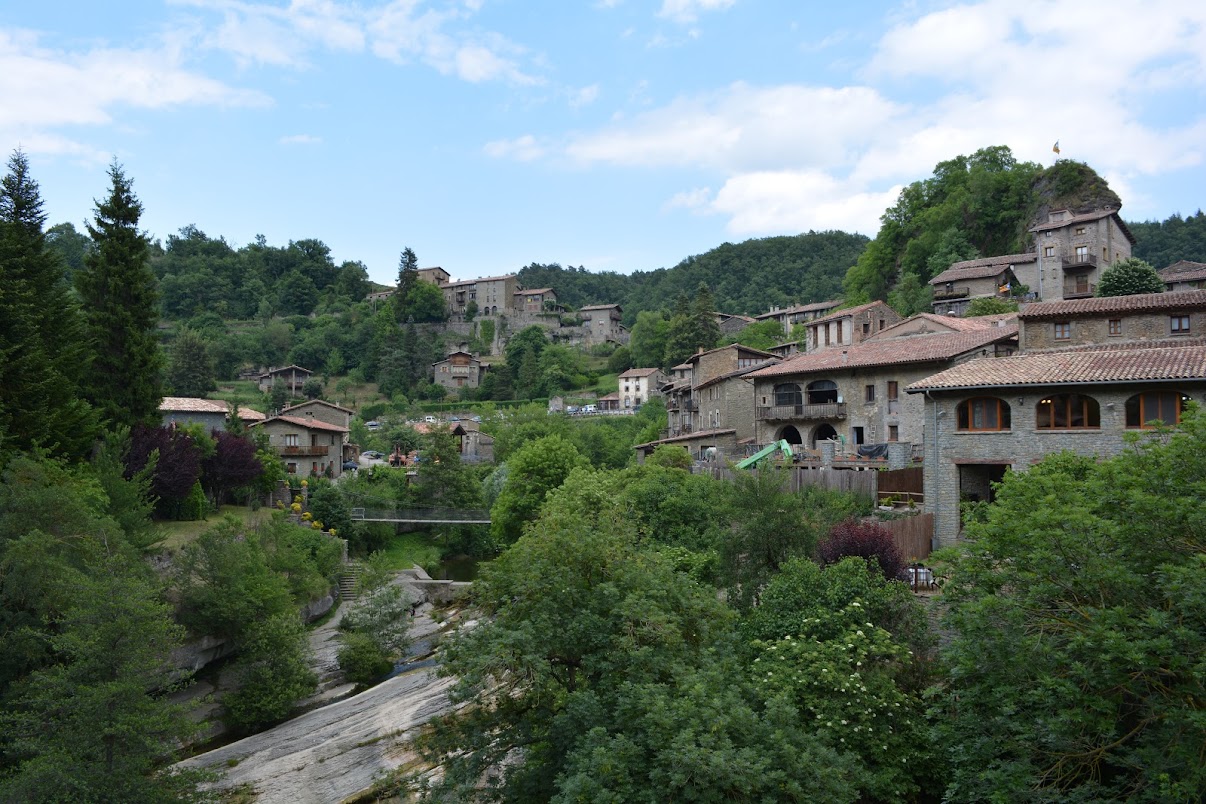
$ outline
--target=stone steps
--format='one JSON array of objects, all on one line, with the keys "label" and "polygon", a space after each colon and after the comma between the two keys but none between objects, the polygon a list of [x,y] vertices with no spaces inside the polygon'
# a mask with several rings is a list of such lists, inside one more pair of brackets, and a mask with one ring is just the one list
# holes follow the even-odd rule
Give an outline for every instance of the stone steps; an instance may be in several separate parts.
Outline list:
[{"label": "stone steps", "polygon": [[359,562],[348,562],[344,567],[339,582],[340,599],[345,602],[354,599],[356,595],[356,588],[360,577],[365,567]]}]

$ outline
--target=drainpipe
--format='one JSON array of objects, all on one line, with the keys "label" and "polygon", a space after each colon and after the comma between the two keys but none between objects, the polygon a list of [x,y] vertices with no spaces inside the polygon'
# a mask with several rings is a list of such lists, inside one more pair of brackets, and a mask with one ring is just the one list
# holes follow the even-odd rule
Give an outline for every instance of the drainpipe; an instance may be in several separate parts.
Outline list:
[{"label": "drainpipe", "polygon": [[[933,460],[931,474],[935,481],[933,485],[937,486],[939,448],[938,443],[938,412],[936,404],[929,389],[925,390],[925,395],[933,410],[931,440],[933,444]],[[936,495],[936,488],[933,494],[925,490],[923,482],[923,491],[926,491],[926,504],[931,507],[935,514],[936,520],[937,508],[936,499],[931,502]],[[931,551],[937,548],[937,532],[931,534]]]}]

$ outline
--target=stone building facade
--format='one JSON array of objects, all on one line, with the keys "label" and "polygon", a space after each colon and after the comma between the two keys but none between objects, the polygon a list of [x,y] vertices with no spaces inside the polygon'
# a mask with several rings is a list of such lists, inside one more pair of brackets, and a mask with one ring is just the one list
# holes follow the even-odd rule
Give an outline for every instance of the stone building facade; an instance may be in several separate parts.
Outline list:
[{"label": "stone building facade", "polygon": [[629,331],[620,324],[622,317],[622,309],[619,304],[586,305],[578,311],[584,327],[589,331],[588,341],[592,344],[611,342],[622,344],[627,344],[629,339]]},{"label": "stone building facade", "polygon": [[1181,260],[1157,272],[1164,282],[1168,291],[1177,292],[1201,289],[1206,289],[1206,263]]},{"label": "stone building facade", "polygon": [[355,415],[354,411],[324,400],[316,399],[285,408],[281,411],[281,415],[305,419],[315,419],[347,429]]},{"label": "stone building facade", "polygon": [[[961,530],[960,503],[993,500],[992,484],[1001,480],[1007,471],[1022,471],[1052,453],[1068,449],[1081,455],[1112,456],[1126,448],[1127,433],[1142,432],[1153,419],[1175,424],[1188,400],[1206,403],[1206,338],[1200,327],[1206,324],[1206,290],[1180,294],[1160,294],[1028,304],[1021,311],[1021,351],[1012,357],[975,359],[909,385],[909,397],[925,401],[924,417],[929,426],[925,450],[925,508],[935,514],[935,542],[938,547],[955,543]],[[1170,316],[1183,312],[1198,332],[1175,337],[1158,334]],[[1053,321],[1066,319],[1079,337],[1055,349],[1047,335]],[[1099,336],[1113,319],[1121,322],[1123,336]],[[1181,297],[1180,306],[1167,305],[1173,295]]]},{"label": "stone building facade", "polygon": [[470,352],[459,350],[451,352],[444,360],[433,363],[433,382],[449,390],[457,390],[463,388],[477,388],[480,384],[482,374],[484,369],[481,360]]},{"label": "stone building facade", "polygon": [[956,262],[928,282],[933,289],[933,309],[935,313],[958,316],[965,313],[972,300],[979,298],[1006,298],[1023,285],[1031,287],[1027,279],[1034,280],[1037,274],[1037,256],[1033,254],[1017,254]]},{"label": "stone building facade", "polygon": [[838,311],[813,319],[806,326],[805,352],[814,352],[829,348],[846,347],[860,343],[902,320],[901,316],[883,301],[876,301]]},{"label": "stone building facade", "polygon": [[1103,209],[1085,213],[1075,214],[1068,210],[1049,211],[1047,221],[1036,225],[1029,230],[1033,235],[1037,260],[1034,280],[1018,275],[1042,301],[1093,297],[1102,271],[1110,265],[1130,257],[1135,238],[1120,216],[1118,209]]},{"label": "stone building facade", "polygon": [[659,389],[668,382],[666,376],[659,368],[634,368],[625,371],[618,376],[620,407],[626,410],[630,410],[640,406],[647,402],[651,396],[659,394]]},{"label": "stone building facade", "polygon": [[345,446],[349,448],[347,428],[332,424],[316,418],[278,415],[253,426],[263,428],[268,435],[270,448],[279,454],[290,474],[339,476],[342,471],[342,462],[352,454],[345,455]]}]

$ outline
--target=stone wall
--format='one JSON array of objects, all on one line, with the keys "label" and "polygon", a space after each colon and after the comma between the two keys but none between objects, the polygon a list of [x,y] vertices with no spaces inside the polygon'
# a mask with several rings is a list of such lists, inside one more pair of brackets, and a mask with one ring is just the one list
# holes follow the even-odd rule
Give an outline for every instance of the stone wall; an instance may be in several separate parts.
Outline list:
[{"label": "stone wall", "polygon": [[[1164,339],[1173,337],[1170,330],[1170,317],[1174,314],[1188,314],[1190,318],[1190,336],[1200,336],[1206,333],[1206,310],[1199,309],[1181,311],[1168,309],[1144,314],[1119,312],[1098,317],[1079,317],[1069,316],[1063,319],[1045,317],[1040,319],[1020,319],[1019,341],[1023,351],[1095,344],[1108,345],[1112,342],[1118,342],[1121,347],[1129,344],[1123,342]],[[1069,338],[1057,340],[1054,335],[1056,322],[1069,324]],[[1121,330],[1119,335],[1110,335],[1109,330],[1109,320],[1120,320]]]}]

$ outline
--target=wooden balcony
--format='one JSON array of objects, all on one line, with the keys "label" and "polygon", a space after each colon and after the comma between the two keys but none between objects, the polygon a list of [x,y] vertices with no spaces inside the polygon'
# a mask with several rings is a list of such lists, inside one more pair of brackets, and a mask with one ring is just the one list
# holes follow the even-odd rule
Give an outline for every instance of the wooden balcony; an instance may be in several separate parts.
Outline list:
[{"label": "wooden balcony", "polygon": [[964,287],[952,288],[948,290],[942,289],[936,287],[933,294],[934,301],[962,298],[970,296],[970,287]]},{"label": "wooden balcony", "polygon": [[1085,298],[1095,296],[1097,288],[1096,283],[1075,283],[1071,284],[1065,284],[1063,288],[1063,299],[1072,299]]},{"label": "wooden balcony", "polygon": [[328,445],[324,446],[286,446],[278,448],[282,457],[326,457],[331,447]]},{"label": "wooden balcony", "polygon": [[1097,258],[1095,254],[1076,255],[1074,254],[1060,258],[1064,270],[1083,268],[1092,268],[1097,266]]},{"label": "wooden balcony", "polygon": [[762,421],[783,420],[844,419],[846,415],[846,403],[822,403],[817,404],[783,405],[756,408],[756,419]]}]

